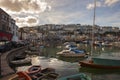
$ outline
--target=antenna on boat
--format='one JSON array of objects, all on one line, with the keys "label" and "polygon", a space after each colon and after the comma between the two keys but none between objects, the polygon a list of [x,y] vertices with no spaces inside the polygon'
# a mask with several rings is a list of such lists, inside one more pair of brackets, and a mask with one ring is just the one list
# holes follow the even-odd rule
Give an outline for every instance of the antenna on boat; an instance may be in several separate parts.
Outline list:
[{"label": "antenna on boat", "polygon": [[93,48],[94,38],[94,32],[95,24],[95,20],[96,14],[95,16],[96,12],[96,0],[94,0],[94,9],[93,22],[92,31],[92,35],[91,48],[91,56],[93,52]]}]

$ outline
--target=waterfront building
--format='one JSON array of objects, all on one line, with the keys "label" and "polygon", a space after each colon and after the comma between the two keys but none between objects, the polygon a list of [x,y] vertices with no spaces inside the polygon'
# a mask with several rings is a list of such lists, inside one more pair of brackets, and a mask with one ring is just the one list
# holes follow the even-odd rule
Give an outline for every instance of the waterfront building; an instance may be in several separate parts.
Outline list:
[{"label": "waterfront building", "polygon": [[11,18],[9,19],[10,21],[9,25],[11,29],[11,33],[13,34],[12,41],[18,41],[18,26],[16,24],[15,20]]},{"label": "waterfront building", "polygon": [[7,13],[2,9],[0,7],[0,40],[9,40],[9,41],[13,40],[17,40],[17,32],[18,26],[16,24],[15,20]]},{"label": "waterfront building", "polygon": [[11,40],[12,36],[11,30],[9,24],[9,17],[10,17],[5,11],[0,8],[0,40]]}]

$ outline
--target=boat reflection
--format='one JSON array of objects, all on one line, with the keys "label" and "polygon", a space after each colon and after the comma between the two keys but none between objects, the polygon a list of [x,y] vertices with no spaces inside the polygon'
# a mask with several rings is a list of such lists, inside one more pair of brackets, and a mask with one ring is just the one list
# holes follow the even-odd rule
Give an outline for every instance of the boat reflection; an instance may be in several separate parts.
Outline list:
[{"label": "boat reflection", "polygon": [[107,74],[111,73],[109,74],[113,73],[116,74],[120,74],[120,69],[114,69],[116,70],[111,69],[107,70],[109,69],[99,69],[91,68],[81,67],[80,69],[79,67],[79,72],[85,72],[95,74]]},{"label": "boat reflection", "polygon": [[71,57],[67,57],[59,56],[58,59],[59,59],[66,62],[71,62],[71,63],[80,61],[81,60],[85,60],[87,58],[79,58]]}]

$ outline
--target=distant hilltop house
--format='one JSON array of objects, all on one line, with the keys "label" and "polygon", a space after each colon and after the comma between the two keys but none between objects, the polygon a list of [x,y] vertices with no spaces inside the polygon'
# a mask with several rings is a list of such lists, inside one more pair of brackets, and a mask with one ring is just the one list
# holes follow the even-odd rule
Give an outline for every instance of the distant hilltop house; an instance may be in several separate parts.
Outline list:
[{"label": "distant hilltop house", "polygon": [[[92,29],[92,25],[88,25],[74,24],[65,24],[67,25],[63,24],[44,24],[46,25],[34,26],[30,27],[30,26],[19,28],[19,37],[20,35],[23,40],[27,39],[32,40],[37,39],[54,38],[59,38],[63,40],[78,40],[78,41],[80,40],[91,39]],[[120,33],[120,31],[119,27],[106,26],[102,27],[97,25],[95,25],[94,29],[95,39],[103,39],[99,37],[101,36],[99,35],[103,35],[103,37],[105,40],[109,39],[113,40],[111,39],[115,39],[116,35],[115,34],[120,35],[116,33]],[[106,32],[107,34],[111,33],[115,33],[113,34],[115,35],[108,35],[107,37]]]}]

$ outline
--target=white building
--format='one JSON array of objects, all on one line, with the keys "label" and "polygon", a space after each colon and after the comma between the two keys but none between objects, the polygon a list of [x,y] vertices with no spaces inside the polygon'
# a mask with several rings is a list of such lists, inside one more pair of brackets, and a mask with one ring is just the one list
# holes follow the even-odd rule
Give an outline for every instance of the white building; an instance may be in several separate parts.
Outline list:
[{"label": "white building", "polygon": [[11,31],[12,35],[13,33],[12,41],[18,41],[18,26],[16,24],[15,20],[11,18],[10,19],[10,23],[9,24]]}]

